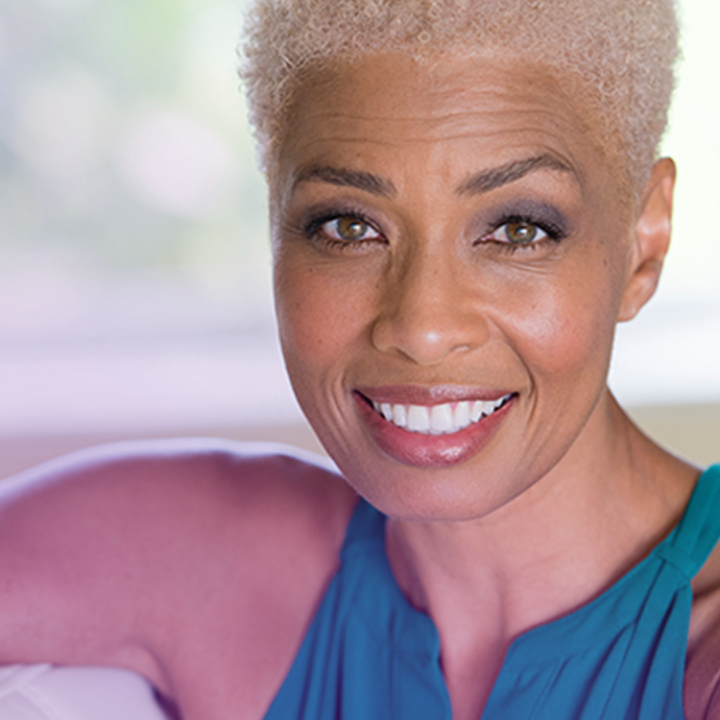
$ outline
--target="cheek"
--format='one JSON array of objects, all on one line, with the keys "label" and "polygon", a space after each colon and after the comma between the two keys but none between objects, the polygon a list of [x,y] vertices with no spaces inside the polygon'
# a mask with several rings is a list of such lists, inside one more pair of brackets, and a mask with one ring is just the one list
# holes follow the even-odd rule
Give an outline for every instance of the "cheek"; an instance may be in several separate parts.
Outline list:
[{"label": "cheek", "polygon": [[352,351],[367,325],[367,300],[348,283],[343,281],[341,277],[317,267],[310,266],[289,256],[277,258],[274,271],[275,281],[275,299],[280,337],[289,372],[293,377],[299,369],[304,373],[314,374],[326,370]]},{"label": "cheek", "polygon": [[587,268],[569,267],[561,279],[555,278],[552,283],[539,283],[531,290],[527,287],[519,292],[513,304],[512,320],[507,323],[514,328],[514,343],[532,373],[562,383],[567,387],[570,378],[576,381],[586,376],[594,384],[605,376],[611,352],[619,298],[612,276],[600,260],[589,273]]}]

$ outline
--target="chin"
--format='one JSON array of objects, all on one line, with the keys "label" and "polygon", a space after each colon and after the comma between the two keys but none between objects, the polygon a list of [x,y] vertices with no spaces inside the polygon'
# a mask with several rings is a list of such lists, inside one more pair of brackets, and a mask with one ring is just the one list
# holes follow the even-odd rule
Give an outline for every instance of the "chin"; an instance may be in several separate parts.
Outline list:
[{"label": "chin", "polygon": [[415,467],[403,464],[392,458],[378,456],[377,451],[365,450],[334,458],[345,478],[357,493],[387,516],[410,521],[469,521],[484,517],[510,502],[529,487],[527,472],[513,472],[506,462],[475,458],[469,461],[444,467]]}]

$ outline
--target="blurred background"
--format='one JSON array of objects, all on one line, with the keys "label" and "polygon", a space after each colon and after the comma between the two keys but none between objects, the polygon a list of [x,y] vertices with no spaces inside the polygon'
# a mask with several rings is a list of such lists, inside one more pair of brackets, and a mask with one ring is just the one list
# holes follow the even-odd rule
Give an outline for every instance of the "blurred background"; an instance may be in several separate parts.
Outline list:
[{"label": "blurred background", "polygon": [[[195,435],[278,440],[318,449],[294,401],[281,362],[273,325],[264,184],[257,167],[236,72],[235,46],[241,28],[242,0],[0,0],[0,477],[67,451],[114,439]],[[682,0],[685,55],[665,150],[679,165],[674,243],[659,295],[637,320],[619,329],[610,385],[642,427],[664,443],[700,463],[720,459],[720,232],[706,214],[719,206],[720,117],[720,5],[714,0]]]}]

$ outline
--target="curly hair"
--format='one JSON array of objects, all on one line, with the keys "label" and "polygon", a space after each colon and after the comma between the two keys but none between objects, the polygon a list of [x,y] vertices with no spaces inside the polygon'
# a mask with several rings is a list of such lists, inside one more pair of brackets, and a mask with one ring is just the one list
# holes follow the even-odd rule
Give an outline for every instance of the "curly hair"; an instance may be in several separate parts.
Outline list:
[{"label": "curly hair", "polygon": [[678,51],[678,25],[675,0],[255,0],[247,15],[240,73],[245,82],[251,120],[259,147],[261,166],[268,172],[287,123],[287,113],[299,83],[307,72],[338,59],[354,61],[371,52],[402,52],[423,61],[442,51],[483,54],[497,50],[544,65],[566,78],[591,99],[601,118],[602,142],[613,142],[631,187],[639,193],[657,156],[659,144],[666,126]]}]

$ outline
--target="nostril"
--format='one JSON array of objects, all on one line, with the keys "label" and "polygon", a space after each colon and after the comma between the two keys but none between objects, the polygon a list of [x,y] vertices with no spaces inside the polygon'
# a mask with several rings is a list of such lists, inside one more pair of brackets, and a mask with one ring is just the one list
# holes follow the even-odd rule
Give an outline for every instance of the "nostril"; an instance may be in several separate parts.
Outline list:
[{"label": "nostril", "polygon": [[381,352],[404,356],[421,365],[435,365],[451,354],[469,352],[485,343],[488,337],[487,324],[477,317],[458,312],[451,315],[439,315],[433,318],[427,315],[408,313],[381,316],[375,323],[372,329],[372,343]]}]

